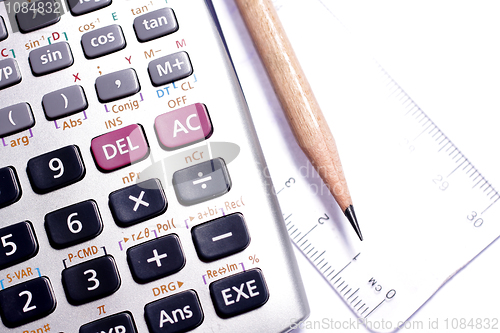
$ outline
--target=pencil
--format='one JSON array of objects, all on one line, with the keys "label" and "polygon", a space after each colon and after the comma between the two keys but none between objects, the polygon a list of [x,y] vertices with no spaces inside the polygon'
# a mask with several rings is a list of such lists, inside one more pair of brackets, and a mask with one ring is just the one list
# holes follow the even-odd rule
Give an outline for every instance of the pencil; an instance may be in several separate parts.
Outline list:
[{"label": "pencil", "polygon": [[355,213],[334,138],[325,119],[282,26],[273,5],[270,0],[235,0],[239,10],[262,61],[294,135],[299,145],[326,185],[361,240],[363,239]]}]

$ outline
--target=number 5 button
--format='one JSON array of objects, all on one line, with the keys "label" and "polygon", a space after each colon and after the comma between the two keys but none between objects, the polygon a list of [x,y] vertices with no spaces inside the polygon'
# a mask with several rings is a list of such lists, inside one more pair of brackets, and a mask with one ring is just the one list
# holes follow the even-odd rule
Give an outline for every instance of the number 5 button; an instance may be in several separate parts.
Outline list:
[{"label": "number 5 button", "polygon": [[35,256],[38,250],[38,244],[32,226],[30,222],[25,221],[23,222],[17,223],[0,229],[0,270],[21,262]]},{"label": "number 5 button", "polygon": [[27,172],[33,189],[36,193],[43,194],[50,192],[77,182],[83,178],[85,174],[85,168],[79,150],[77,146],[72,145],[35,157],[28,161]]},{"label": "number 5 button", "polygon": [[62,275],[62,283],[69,303],[73,305],[78,305],[86,303],[111,295],[119,289],[121,282],[114,258],[108,255],[106,256],[91,260],[63,270]]}]

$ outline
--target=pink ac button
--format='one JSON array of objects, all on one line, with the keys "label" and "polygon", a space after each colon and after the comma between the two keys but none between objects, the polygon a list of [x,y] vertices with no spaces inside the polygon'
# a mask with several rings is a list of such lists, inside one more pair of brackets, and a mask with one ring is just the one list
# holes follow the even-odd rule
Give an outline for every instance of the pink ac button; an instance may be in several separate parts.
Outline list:
[{"label": "pink ac button", "polygon": [[92,139],[91,146],[92,153],[99,168],[104,171],[112,171],[141,160],[148,155],[149,149],[145,135],[141,126],[136,124],[125,127]]},{"label": "pink ac button", "polygon": [[155,129],[160,143],[167,149],[175,149],[204,140],[211,136],[213,129],[205,104],[197,103],[182,108],[159,115],[155,120]]}]

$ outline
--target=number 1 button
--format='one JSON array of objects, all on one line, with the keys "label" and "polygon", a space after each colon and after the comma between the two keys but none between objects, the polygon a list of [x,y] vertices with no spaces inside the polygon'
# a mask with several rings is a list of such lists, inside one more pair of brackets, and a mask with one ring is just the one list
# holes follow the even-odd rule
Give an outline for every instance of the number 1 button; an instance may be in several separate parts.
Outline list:
[{"label": "number 1 button", "polygon": [[72,145],[35,157],[28,161],[27,171],[33,190],[39,194],[44,194],[61,188],[77,182],[83,178],[85,174],[85,169],[81,155],[77,146]]}]

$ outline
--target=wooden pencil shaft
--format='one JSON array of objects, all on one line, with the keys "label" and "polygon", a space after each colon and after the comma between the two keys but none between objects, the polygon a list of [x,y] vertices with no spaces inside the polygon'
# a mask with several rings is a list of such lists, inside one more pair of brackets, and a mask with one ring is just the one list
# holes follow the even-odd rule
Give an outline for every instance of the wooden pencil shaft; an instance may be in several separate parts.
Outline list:
[{"label": "wooden pencil shaft", "polygon": [[245,23],[263,63],[293,132],[299,145],[309,159],[343,211],[352,203],[334,139],[318,104],[287,37],[271,1],[267,0],[235,0]]}]

